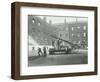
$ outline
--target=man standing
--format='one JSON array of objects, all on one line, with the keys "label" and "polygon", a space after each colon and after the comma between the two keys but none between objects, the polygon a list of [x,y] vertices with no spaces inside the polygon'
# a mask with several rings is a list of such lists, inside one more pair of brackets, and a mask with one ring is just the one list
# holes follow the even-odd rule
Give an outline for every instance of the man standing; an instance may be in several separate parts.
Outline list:
[{"label": "man standing", "polygon": [[47,55],[46,48],[47,47],[43,47],[43,52],[45,57]]},{"label": "man standing", "polygon": [[38,48],[38,54],[39,56],[43,55],[41,48]]}]

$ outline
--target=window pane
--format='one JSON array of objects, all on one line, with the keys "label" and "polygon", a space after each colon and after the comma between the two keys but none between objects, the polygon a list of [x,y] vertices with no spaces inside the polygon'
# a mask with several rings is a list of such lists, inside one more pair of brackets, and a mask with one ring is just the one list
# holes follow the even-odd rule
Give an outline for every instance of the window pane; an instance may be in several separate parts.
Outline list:
[{"label": "window pane", "polygon": [[86,30],[86,26],[84,26],[83,29]]}]

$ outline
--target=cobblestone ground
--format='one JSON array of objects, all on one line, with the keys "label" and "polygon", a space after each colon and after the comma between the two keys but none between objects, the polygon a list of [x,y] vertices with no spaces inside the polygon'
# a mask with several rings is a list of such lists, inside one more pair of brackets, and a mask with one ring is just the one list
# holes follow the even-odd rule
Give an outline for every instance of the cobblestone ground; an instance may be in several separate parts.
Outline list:
[{"label": "cobblestone ground", "polygon": [[39,56],[33,57],[29,57],[28,60],[28,66],[45,66],[58,65],[68,65],[81,64],[87,64],[88,62],[88,57],[87,50],[77,50],[79,51],[76,50],[74,51],[70,54],[66,54],[54,55],[50,55],[43,57],[44,56],[38,57]]}]

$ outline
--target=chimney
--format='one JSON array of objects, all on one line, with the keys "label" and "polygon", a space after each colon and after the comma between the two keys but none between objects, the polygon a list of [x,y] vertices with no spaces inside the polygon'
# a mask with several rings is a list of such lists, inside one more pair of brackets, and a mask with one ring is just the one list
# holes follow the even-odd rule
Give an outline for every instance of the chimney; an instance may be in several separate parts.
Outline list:
[{"label": "chimney", "polygon": [[66,24],[66,17],[64,20],[64,24]]},{"label": "chimney", "polygon": [[49,22],[50,26],[52,23],[52,21],[50,19]]},{"label": "chimney", "polygon": [[44,16],[43,19],[46,23],[46,16]]}]

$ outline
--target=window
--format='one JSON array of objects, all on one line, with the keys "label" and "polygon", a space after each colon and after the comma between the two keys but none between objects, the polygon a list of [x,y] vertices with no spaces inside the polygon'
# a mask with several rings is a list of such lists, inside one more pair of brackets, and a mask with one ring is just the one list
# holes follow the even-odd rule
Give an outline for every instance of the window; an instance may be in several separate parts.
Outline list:
[{"label": "window", "polygon": [[74,29],[74,27],[72,27],[72,32]]},{"label": "window", "polygon": [[66,31],[68,31],[68,27],[66,27]]},{"label": "window", "polygon": [[83,36],[86,37],[86,33],[84,33]]},{"label": "window", "polygon": [[79,37],[80,37],[80,34],[76,35]]},{"label": "window", "polygon": [[78,44],[82,43],[80,42],[82,41],[78,41]]},{"label": "window", "polygon": [[40,26],[40,23],[38,23],[38,26]]},{"label": "window", "polygon": [[79,25],[77,28],[80,29]]},{"label": "window", "polygon": [[32,23],[35,23],[35,20],[33,18]]},{"label": "window", "polygon": [[86,26],[84,26],[83,29],[86,30]]},{"label": "window", "polygon": [[74,34],[71,35],[74,36]]}]

